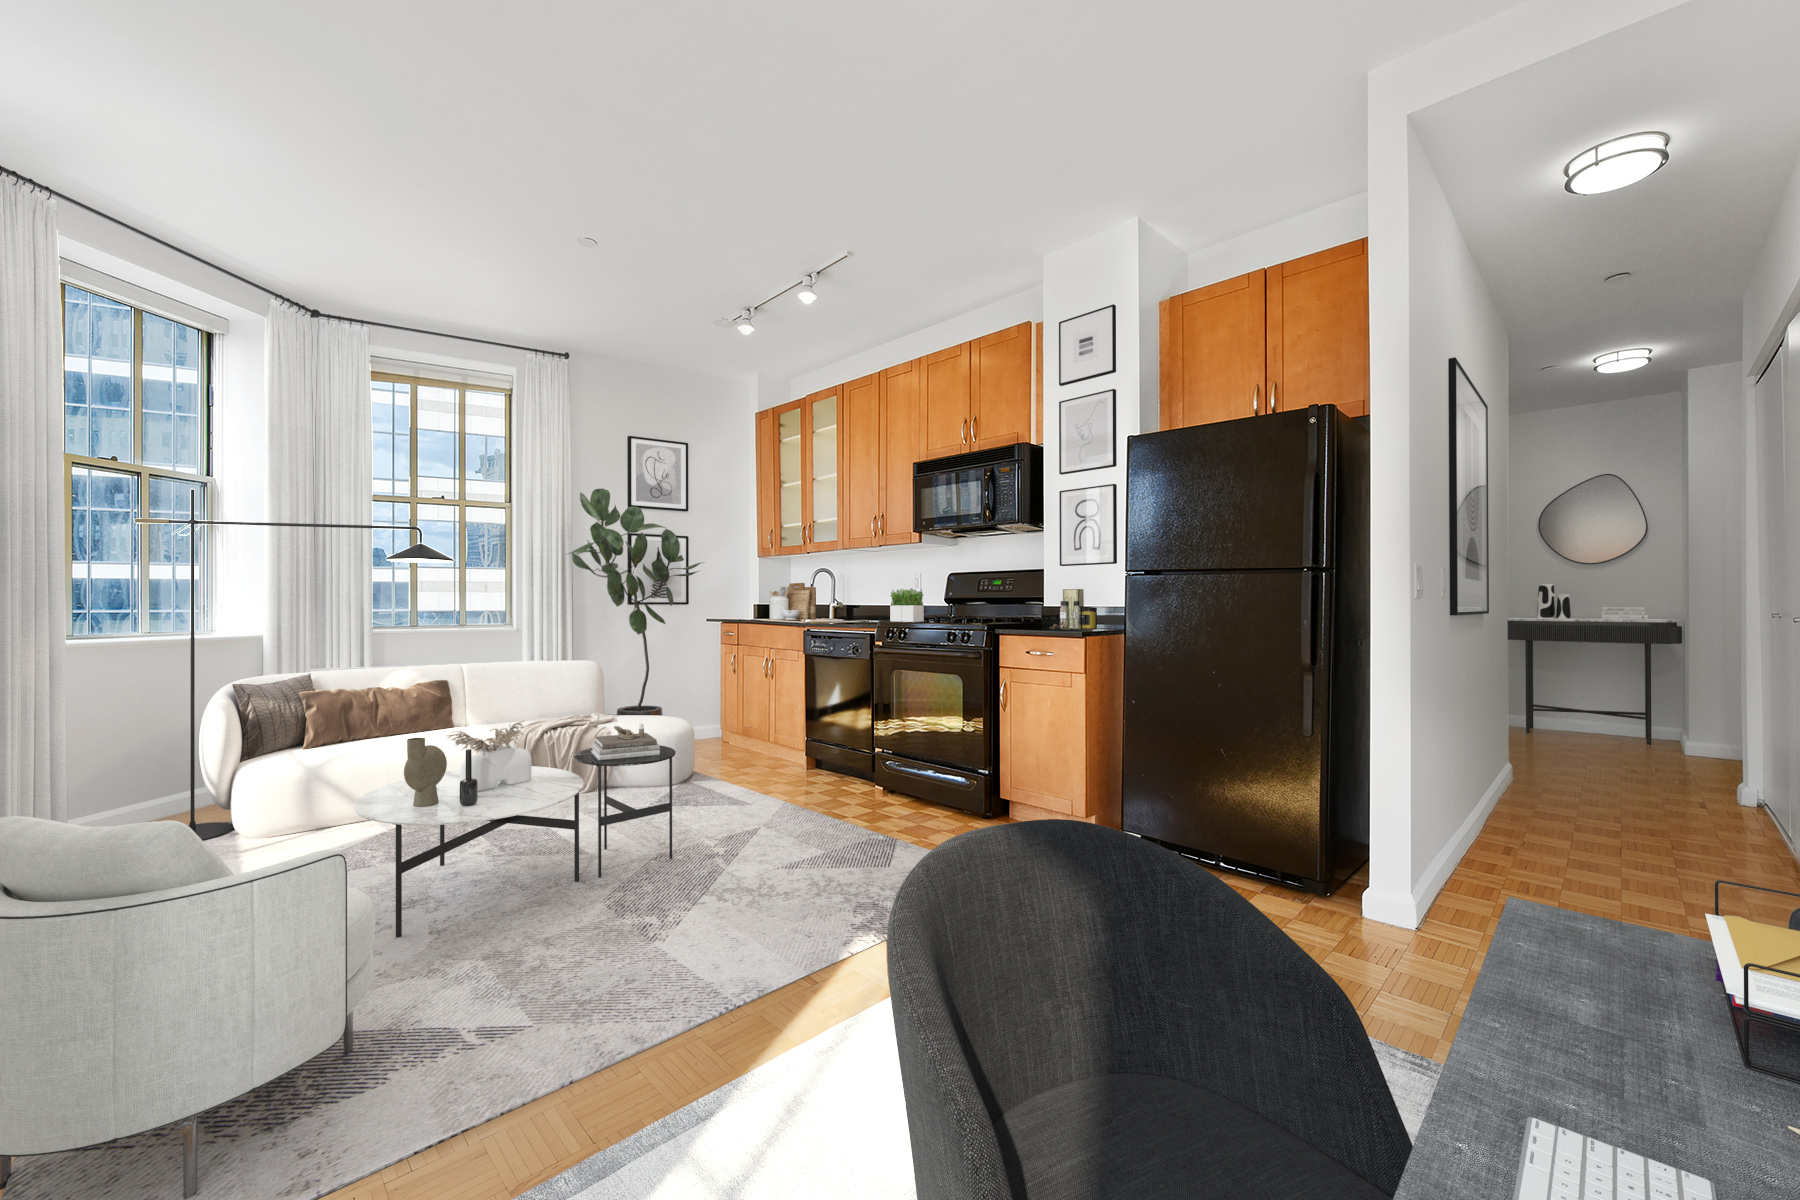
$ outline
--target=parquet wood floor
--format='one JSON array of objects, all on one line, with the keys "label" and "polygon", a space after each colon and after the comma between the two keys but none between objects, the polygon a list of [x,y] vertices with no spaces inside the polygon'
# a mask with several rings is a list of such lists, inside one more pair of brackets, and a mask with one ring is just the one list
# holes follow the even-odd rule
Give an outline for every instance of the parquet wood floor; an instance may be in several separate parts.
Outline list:
[{"label": "parquet wood floor", "polygon": [[[1511,748],[1516,779],[1417,931],[1365,921],[1360,914],[1363,873],[1333,897],[1313,897],[1230,875],[1220,877],[1254,903],[1340,983],[1375,1037],[1442,1062],[1454,1036],[1506,899],[1514,896],[1701,937],[1714,879],[1724,877],[1800,891],[1800,870],[1766,813],[1735,804],[1738,763],[1685,757],[1676,743],[1558,732],[1513,730]],[[879,946],[779,990],[333,1194],[333,1200],[408,1200],[426,1196],[486,1200],[512,1197],[887,996],[885,946]],[[928,848],[986,822],[823,771],[810,771],[714,740],[697,743],[697,768],[709,774]],[[1747,914],[1775,920],[1786,910],[1763,904]]]}]

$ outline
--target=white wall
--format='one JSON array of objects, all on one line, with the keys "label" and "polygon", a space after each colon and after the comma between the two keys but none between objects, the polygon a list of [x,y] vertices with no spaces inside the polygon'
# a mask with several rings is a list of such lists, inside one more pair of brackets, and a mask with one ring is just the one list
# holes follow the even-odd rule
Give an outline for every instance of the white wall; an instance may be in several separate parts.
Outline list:
[{"label": "white wall", "polygon": [[1690,755],[1736,759],[1743,758],[1743,631],[1745,546],[1744,531],[1745,492],[1742,465],[1745,441],[1743,364],[1735,362],[1688,371],[1686,403],[1687,531],[1686,727],[1682,749]]},{"label": "white wall", "polygon": [[827,388],[834,387],[911,360],[1028,321],[1043,320],[1042,289],[1032,288],[827,364],[789,380],[786,396],[759,395],[759,410]]},{"label": "white wall", "polygon": [[[1512,414],[1510,585],[1494,606],[1515,617],[1536,616],[1535,588],[1547,583],[1573,598],[1574,616],[1596,620],[1604,606],[1642,606],[1654,617],[1676,619],[1689,629],[1688,576],[1686,401],[1680,392]],[[1623,557],[1601,564],[1575,564],[1552,552],[1538,533],[1537,520],[1546,504],[1574,485],[1600,474],[1616,474],[1632,487],[1645,511],[1649,530],[1643,542]],[[1536,699],[1539,703],[1628,711],[1642,708],[1643,670],[1641,646],[1543,642],[1535,646]],[[1686,645],[1653,648],[1653,734],[1660,739],[1680,738],[1686,727]],[[1538,713],[1538,727],[1643,737],[1642,721],[1586,714]],[[1509,642],[1509,712],[1512,725],[1525,724],[1524,644]]]},{"label": "white wall", "polygon": [[[659,608],[667,623],[650,625],[651,677],[646,701],[691,721],[700,736],[718,736],[718,630],[706,618],[748,614],[755,579],[754,424],[758,388],[756,379],[731,379],[579,352],[569,362],[574,483],[580,493],[606,487],[620,507],[624,504],[626,437],[636,435],[688,442],[690,505],[686,512],[645,510],[648,519],[690,539],[691,560],[703,564],[690,583],[690,604]],[[574,654],[602,663],[608,707],[636,703],[643,675],[643,646],[627,625],[626,610],[612,605],[601,579],[582,573],[575,576]],[[586,539],[586,519],[571,494],[571,547]]]},{"label": "white wall", "polygon": [[1187,289],[1194,289],[1366,237],[1368,232],[1368,194],[1361,193],[1228,240],[1195,250],[1188,257]]},{"label": "white wall", "polygon": [[1784,329],[1800,312],[1800,163],[1797,163],[1764,243],[1757,256],[1743,299],[1743,362],[1751,375],[1759,374],[1779,345]]},{"label": "white wall", "polygon": [[[826,567],[835,574],[840,602],[861,605],[888,605],[891,591],[897,588],[920,588],[928,605],[942,604],[945,578],[950,572],[1037,569],[1044,567],[1044,533],[1023,533],[950,540],[926,536],[920,544],[812,553],[761,559],[766,584],[754,602],[769,602],[768,590],[792,583],[809,583],[815,570]],[[828,601],[832,584],[823,576],[818,580],[816,598],[820,605]],[[747,605],[711,615],[748,615]]]}]

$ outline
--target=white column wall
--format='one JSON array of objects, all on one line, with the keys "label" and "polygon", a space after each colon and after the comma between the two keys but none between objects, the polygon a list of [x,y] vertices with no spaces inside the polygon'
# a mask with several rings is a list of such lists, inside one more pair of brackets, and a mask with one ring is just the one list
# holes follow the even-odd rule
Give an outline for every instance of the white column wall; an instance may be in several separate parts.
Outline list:
[{"label": "white column wall", "polygon": [[1734,362],[1688,371],[1686,402],[1687,518],[1686,730],[1681,741],[1688,755],[1733,759],[1743,758],[1743,632],[1745,550],[1743,449],[1745,442],[1742,363]]}]

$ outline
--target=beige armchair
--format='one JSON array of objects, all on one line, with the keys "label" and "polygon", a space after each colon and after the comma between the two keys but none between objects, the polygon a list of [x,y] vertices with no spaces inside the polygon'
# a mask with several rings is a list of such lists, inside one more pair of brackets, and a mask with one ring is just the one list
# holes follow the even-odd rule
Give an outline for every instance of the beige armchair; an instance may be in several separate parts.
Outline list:
[{"label": "beige armchair", "polygon": [[[346,1054],[353,1048],[351,1013],[372,982],[373,911],[367,896],[347,886],[343,855],[327,853],[199,883],[101,899],[27,900],[0,891],[0,1188],[15,1157],[71,1150],[182,1121],[186,1148],[184,1196],[198,1192],[198,1114],[281,1075],[343,1040]],[[11,837],[14,854],[33,831],[0,818],[0,843]]]}]

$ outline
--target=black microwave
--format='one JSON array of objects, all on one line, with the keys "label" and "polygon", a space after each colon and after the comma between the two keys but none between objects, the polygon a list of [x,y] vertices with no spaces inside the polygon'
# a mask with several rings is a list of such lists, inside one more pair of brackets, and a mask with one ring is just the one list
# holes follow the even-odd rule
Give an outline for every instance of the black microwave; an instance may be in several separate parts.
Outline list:
[{"label": "black microwave", "polygon": [[1019,444],[920,462],[914,466],[914,532],[950,538],[1042,530],[1042,503],[1043,449],[1034,443]]}]

